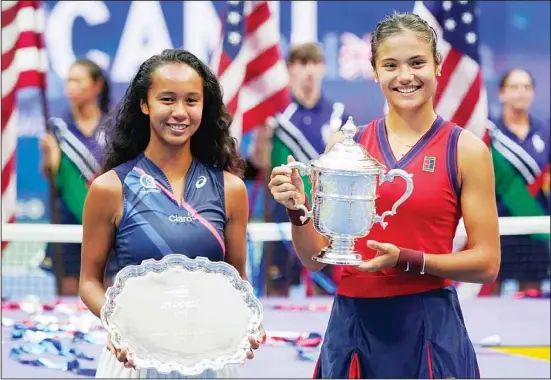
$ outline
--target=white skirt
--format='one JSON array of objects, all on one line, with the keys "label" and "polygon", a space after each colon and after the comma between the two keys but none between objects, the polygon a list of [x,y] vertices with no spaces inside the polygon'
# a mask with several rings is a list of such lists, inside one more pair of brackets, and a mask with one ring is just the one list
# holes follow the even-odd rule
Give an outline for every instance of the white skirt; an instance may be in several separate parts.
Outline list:
[{"label": "white skirt", "polygon": [[130,368],[126,368],[122,362],[118,361],[114,354],[104,347],[98,362],[98,366],[96,374],[96,378],[115,378],[132,379],[130,378],[143,379],[170,378],[239,378],[239,364],[225,366],[223,369],[216,371],[212,370],[208,370],[197,376],[183,376],[176,372],[172,372],[167,374],[159,373],[153,369],[143,369],[137,370]]}]

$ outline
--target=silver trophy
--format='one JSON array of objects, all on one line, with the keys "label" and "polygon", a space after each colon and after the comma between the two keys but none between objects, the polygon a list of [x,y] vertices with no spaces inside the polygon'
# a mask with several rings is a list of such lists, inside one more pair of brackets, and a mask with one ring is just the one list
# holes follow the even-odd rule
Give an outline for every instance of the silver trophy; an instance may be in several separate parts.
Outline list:
[{"label": "silver trophy", "polygon": [[[386,173],[386,168],[369,154],[363,146],[355,142],[353,138],[357,130],[351,116],[341,130],[344,135],[344,140],[334,145],[331,150],[307,164],[296,162],[288,163],[287,167],[298,170],[302,176],[307,175],[312,185],[311,197],[313,209],[309,210],[303,205],[295,205],[296,209],[304,210],[305,215],[300,218],[303,223],[309,218],[313,219],[314,227],[317,232],[329,239],[329,244],[313,260],[323,263],[337,265],[357,265],[363,262],[362,257],[354,248],[356,240],[368,235],[375,222],[386,228],[385,217],[396,214],[396,209],[412,195],[413,187],[412,175],[400,169],[393,169]],[[406,180],[407,187],[402,197],[396,201],[391,210],[386,211],[379,216],[375,210],[376,188],[384,182],[392,182],[396,176]]]}]

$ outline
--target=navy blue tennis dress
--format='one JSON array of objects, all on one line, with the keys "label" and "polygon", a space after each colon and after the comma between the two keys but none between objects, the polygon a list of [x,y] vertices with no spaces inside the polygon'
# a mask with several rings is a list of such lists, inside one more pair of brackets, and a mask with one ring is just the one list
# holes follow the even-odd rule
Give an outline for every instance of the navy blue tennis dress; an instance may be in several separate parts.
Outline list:
[{"label": "navy blue tennis dress", "polygon": [[[160,259],[167,254],[180,253],[192,258],[200,256],[205,257],[212,261],[223,261],[225,253],[224,231],[226,224],[223,170],[202,163],[194,158],[185,181],[184,195],[182,200],[175,199],[169,181],[161,169],[142,153],[138,157],[119,166],[114,169],[122,182],[124,205],[123,215],[116,232],[114,250],[120,268],[130,265],[138,265],[145,259]],[[161,374],[154,370],[141,369],[137,370],[127,368],[116,359],[115,355],[104,348],[98,363],[97,378],[171,378],[183,377],[176,373]],[[230,365],[219,371],[208,370],[195,378],[238,378],[238,366]]]}]

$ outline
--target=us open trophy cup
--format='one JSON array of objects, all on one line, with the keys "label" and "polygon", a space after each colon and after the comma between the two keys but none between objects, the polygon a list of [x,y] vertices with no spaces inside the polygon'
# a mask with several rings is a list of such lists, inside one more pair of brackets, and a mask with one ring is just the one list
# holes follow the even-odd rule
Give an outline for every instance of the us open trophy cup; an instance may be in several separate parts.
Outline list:
[{"label": "us open trophy cup", "polygon": [[[319,255],[313,257],[314,260],[326,264],[355,266],[363,261],[361,256],[354,248],[356,240],[368,235],[373,225],[377,223],[386,228],[385,218],[395,214],[398,207],[409,198],[413,190],[412,175],[400,169],[392,169],[386,173],[386,168],[369,154],[362,145],[355,142],[353,138],[357,130],[351,116],[341,130],[344,135],[344,140],[335,144],[331,150],[307,164],[299,162],[288,163],[287,167],[298,170],[302,176],[307,175],[312,185],[312,209],[308,210],[304,205],[295,205],[296,209],[304,210],[305,215],[300,218],[303,223],[312,217],[315,230],[329,239],[329,245],[322,250]],[[375,209],[376,188],[386,182],[393,182],[395,177],[401,177],[407,182],[406,191],[395,203],[391,209],[378,215]]]}]

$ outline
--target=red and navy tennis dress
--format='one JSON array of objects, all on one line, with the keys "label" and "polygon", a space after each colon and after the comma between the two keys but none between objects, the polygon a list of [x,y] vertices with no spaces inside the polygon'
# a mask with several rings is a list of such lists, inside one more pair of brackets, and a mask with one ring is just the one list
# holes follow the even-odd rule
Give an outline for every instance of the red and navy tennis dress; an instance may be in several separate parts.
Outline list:
[{"label": "red and navy tennis dress", "polygon": [[[353,267],[344,267],[321,350],[313,378],[479,378],[479,372],[475,351],[466,330],[456,292],[450,280],[431,275],[400,271],[392,268],[373,273],[359,271]],[[372,156],[384,164],[389,169],[400,168],[413,175],[414,187],[413,193],[398,209],[396,215],[385,218],[389,225],[384,229],[376,224],[367,237],[358,241],[356,247],[366,260],[372,258],[376,252],[366,247],[367,239],[391,243],[397,246],[435,254],[448,254],[452,252],[454,235],[461,216],[460,203],[461,192],[457,177],[457,144],[461,128],[438,117],[429,130],[406,155],[399,159],[394,158],[388,139],[384,119],[375,120],[357,131],[354,139],[363,145]],[[376,208],[379,215],[390,208],[404,193],[406,186],[405,181],[396,179],[379,187]]]}]

